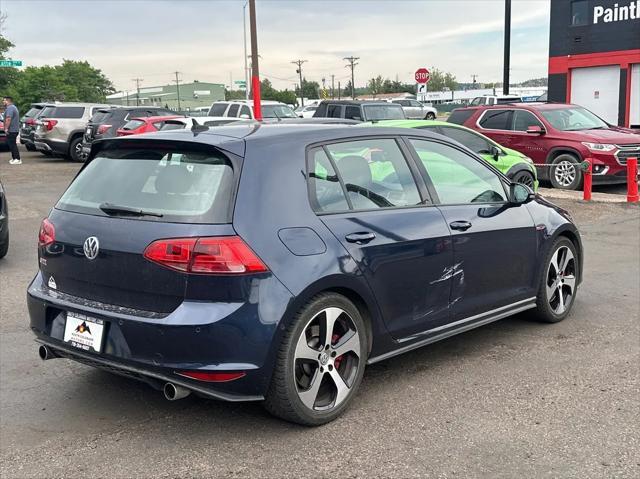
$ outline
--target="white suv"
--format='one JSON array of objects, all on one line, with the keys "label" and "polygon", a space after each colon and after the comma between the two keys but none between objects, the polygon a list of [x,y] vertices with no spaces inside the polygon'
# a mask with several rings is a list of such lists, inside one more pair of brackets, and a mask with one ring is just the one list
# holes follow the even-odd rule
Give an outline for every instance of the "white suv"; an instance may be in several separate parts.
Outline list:
[{"label": "white suv", "polygon": [[[252,100],[233,100],[229,101],[222,101],[214,102],[209,110],[208,116],[215,117],[231,117],[245,119],[255,119]],[[262,113],[262,118],[274,118],[278,119],[285,118],[299,118],[291,107],[283,103],[274,101],[261,101]]]}]

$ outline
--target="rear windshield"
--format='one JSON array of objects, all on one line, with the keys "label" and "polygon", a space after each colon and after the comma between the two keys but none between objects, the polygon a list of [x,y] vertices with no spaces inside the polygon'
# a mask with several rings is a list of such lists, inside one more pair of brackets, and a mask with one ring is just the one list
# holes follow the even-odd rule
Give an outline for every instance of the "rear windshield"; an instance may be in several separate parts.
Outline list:
[{"label": "rear windshield", "polygon": [[108,117],[111,112],[111,110],[97,110],[93,115],[90,120],[91,123],[97,124],[102,122]]},{"label": "rear windshield", "polygon": [[159,129],[162,131],[175,130],[185,129],[186,127],[185,123],[179,122],[173,122],[170,120],[165,122],[164,123]]},{"label": "rear windshield", "polygon": [[134,220],[186,223],[228,223],[230,219],[230,208],[234,186],[233,169],[229,159],[215,150],[202,151],[180,150],[170,152],[158,149],[130,149],[106,150],[98,154],[79,174],[58,202],[56,209],[102,216],[119,216]]},{"label": "rear windshield", "polygon": [[25,115],[25,118],[33,118],[44,108],[41,106],[37,107],[31,107],[27,112]]},{"label": "rear windshield", "polygon": [[446,122],[462,125],[474,114],[474,110],[461,110],[459,109],[452,112]]},{"label": "rear windshield", "polygon": [[134,130],[144,125],[146,123],[142,120],[130,120],[121,128],[124,130]]},{"label": "rear windshield", "polygon": [[262,105],[262,114],[263,118],[297,118],[297,116],[293,110],[293,109],[286,105]]},{"label": "rear windshield", "polygon": [[63,118],[76,119],[81,118],[84,114],[84,107],[73,107],[55,106],[50,107],[46,107],[41,116],[41,117],[46,118]]},{"label": "rear windshield", "polygon": [[405,119],[404,111],[400,105],[390,104],[388,105],[364,105],[363,108],[365,116],[367,121],[400,119]]}]

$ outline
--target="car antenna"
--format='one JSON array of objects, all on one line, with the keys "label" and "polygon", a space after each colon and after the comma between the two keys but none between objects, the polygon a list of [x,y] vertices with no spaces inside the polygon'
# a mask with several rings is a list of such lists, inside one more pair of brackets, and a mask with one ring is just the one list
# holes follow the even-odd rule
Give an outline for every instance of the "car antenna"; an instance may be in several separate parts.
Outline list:
[{"label": "car antenna", "polygon": [[209,131],[209,127],[204,125],[200,125],[196,120],[197,119],[192,119],[192,124],[191,131],[195,134],[205,131]]}]

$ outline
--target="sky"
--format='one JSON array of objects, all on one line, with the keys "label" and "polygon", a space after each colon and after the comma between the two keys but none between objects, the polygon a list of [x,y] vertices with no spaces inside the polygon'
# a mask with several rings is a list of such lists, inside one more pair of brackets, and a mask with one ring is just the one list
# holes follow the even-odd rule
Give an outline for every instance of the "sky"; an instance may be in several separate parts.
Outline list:
[{"label": "sky", "polygon": [[[502,81],[504,0],[257,0],[257,22],[261,76],[270,79],[275,87],[292,89],[297,81],[296,68],[290,61],[304,59],[303,71],[306,78],[320,82],[324,76],[329,87],[332,75],[344,85],[351,76],[343,57],[360,56],[355,72],[357,86],[365,86],[368,79],[378,75],[410,83],[418,67],[434,67],[454,74],[460,82],[470,82],[475,74],[479,82]],[[22,60],[26,66],[56,65],[66,59],[87,61],[104,72],[113,82],[118,90],[135,88],[133,78],[142,78],[142,87],[170,84],[178,70],[182,82],[197,80],[228,84],[232,81],[244,79],[243,14],[244,0],[0,0],[0,8],[8,17],[2,33],[16,45],[9,57]],[[549,29],[549,0],[512,0],[511,83],[547,76]]]}]

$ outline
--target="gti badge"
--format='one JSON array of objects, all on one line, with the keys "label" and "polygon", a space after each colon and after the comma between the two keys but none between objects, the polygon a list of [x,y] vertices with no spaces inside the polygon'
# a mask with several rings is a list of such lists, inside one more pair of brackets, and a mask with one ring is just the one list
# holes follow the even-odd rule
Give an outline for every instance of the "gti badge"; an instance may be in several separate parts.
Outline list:
[{"label": "gti badge", "polygon": [[53,276],[50,276],[49,280],[48,281],[48,287],[51,289],[55,290],[57,289],[57,285],[55,280]]},{"label": "gti badge", "polygon": [[97,237],[93,236],[87,238],[84,243],[83,248],[84,253],[87,259],[94,260],[98,256],[99,250],[99,241]]}]

